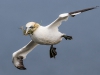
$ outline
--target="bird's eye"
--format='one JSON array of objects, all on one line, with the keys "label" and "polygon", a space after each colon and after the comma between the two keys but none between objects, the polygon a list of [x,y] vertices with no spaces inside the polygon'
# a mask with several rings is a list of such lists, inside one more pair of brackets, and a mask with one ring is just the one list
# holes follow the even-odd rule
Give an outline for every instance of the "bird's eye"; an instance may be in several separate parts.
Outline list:
[{"label": "bird's eye", "polygon": [[34,28],[32,25],[30,28]]}]

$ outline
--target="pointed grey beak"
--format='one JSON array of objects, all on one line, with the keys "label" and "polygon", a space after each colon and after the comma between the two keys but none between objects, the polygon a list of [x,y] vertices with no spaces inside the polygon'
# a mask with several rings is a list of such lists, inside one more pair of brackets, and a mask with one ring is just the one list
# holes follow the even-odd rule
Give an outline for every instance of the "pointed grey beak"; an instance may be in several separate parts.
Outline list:
[{"label": "pointed grey beak", "polygon": [[30,29],[28,26],[26,29],[25,35],[27,35]]}]

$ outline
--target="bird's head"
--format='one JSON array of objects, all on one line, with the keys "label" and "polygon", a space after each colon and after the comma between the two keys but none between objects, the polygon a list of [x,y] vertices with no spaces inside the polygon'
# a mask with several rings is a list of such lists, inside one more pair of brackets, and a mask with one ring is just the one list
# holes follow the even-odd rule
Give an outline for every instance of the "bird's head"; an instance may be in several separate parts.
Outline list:
[{"label": "bird's head", "polygon": [[29,22],[26,24],[26,28],[24,34],[26,35],[30,34],[34,34],[33,33],[40,25],[38,23],[34,22]]}]

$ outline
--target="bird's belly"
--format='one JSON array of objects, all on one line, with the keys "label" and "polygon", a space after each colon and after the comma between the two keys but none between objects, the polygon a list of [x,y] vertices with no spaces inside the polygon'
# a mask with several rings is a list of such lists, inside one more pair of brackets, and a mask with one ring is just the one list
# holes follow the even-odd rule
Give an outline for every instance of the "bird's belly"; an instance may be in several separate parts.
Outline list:
[{"label": "bird's belly", "polygon": [[[52,45],[57,44],[62,40],[58,39],[60,40],[48,40],[44,39],[40,39],[35,41],[36,42],[39,44],[47,45],[51,45],[54,44]],[[40,40],[40,41],[39,42],[39,40]]]},{"label": "bird's belly", "polygon": [[31,38],[33,41],[39,44],[48,45],[54,44],[58,44],[62,39],[63,38],[59,35],[42,35],[40,36],[32,35]]}]

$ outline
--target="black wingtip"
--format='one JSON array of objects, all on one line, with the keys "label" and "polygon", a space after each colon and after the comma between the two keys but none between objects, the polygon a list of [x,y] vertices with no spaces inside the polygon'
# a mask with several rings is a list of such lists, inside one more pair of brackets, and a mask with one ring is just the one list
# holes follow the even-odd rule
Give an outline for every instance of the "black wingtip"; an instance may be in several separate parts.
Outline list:
[{"label": "black wingtip", "polygon": [[23,67],[20,66],[15,67],[20,70],[26,70],[26,68],[22,66]]},{"label": "black wingtip", "polygon": [[[15,67],[20,70],[26,70],[26,69],[23,63],[23,56],[19,56],[15,58],[13,58],[13,61],[12,61]],[[16,62],[15,63],[15,61],[16,61]]]},{"label": "black wingtip", "polygon": [[81,12],[81,13],[91,10],[95,9],[100,6],[96,6],[94,7],[88,8],[76,11],[68,13],[72,16],[71,17],[77,16],[75,15],[78,15],[74,13],[77,13]]}]

